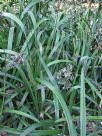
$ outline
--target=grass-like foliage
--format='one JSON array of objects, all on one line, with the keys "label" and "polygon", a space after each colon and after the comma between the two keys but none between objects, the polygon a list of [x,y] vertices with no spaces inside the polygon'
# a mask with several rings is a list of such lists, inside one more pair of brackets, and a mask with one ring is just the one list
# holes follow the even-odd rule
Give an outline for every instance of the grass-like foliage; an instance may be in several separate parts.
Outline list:
[{"label": "grass-like foliage", "polygon": [[99,41],[99,36],[98,32],[102,31],[97,25],[101,22],[102,9],[101,5],[93,11],[89,9],[84,10],[75,10],[76,6],[74,5],[71,13],[69,14],[63,6],[50,0],[35,0],[23,1],[19,0],[17,1],[5,2],[1,1],[0,10],[1,11],[0,16],[0,135],[15,136],[87,136],[97,136],[102,134],[102,126],[101,122],[102,118],[102,56],[102,45]]}]

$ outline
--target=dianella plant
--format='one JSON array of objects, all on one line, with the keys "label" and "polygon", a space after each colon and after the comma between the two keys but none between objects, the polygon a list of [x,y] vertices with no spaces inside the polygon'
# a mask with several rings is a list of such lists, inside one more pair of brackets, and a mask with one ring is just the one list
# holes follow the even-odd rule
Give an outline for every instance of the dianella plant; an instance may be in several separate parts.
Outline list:
[{"label": "dianella plant", "polygon": [[94,136],[102,134],[102,84],[102,43],[101,39],[102,35],[102,8],[100,4],[96,3],[96,7],[86,6],[81,3],[79,5],[74,2],[69,5],[67,10],[65,1],[43,0],[18,0],[6,1],[0,1],[0,135],[5,136],[87,136]]}]

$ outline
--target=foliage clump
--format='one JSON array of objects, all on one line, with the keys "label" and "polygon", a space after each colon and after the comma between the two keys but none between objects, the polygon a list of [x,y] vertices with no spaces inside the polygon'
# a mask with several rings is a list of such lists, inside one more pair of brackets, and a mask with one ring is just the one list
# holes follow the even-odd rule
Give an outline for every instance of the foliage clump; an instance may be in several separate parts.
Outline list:
[{"label": "foliage clump", "polygon": [[0,9],[0,47],[0,123],[0,135],[16,136],[30,136],[34,135],[55,136],[60,136],[65,135],[74,136],[81,135],[79,136],[94,135],[101,135],[102,133],[101,126],[102,128],[102,93],[102,51],[101,34],[102,8],[99,4],[94,8],[89,5],[85,7],[85,3],[77,3],[79,2],[64,4],[66,3],[47,0],[37,0],[31,1],[17,1],[1,2]]}]

